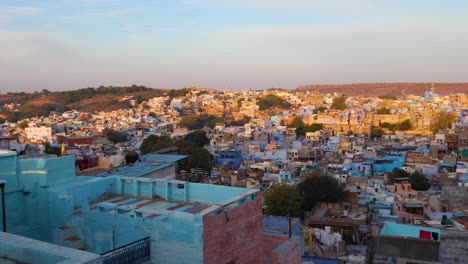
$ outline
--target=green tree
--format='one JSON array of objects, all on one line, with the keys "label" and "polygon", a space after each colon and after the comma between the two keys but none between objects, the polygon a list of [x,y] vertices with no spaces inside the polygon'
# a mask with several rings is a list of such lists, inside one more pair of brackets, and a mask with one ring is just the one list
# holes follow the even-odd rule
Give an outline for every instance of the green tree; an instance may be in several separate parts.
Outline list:
[{"label": "green tree", "polygon": [[300,194],[295,187],[290,186],[283,184],[274,185],[274,186],[264,194],[264,199],[266,207],[265,213],[268,215],[281,216],[287,216],[300,217],[302,218],[303,214],[302,209],[303,199]]},{"label": "green tree", "polygon": [[198,146],[191,141],[187,140],[181,140],[174,143],[179,149],[180,154],[187,155],[189,156],[186,161],[186,169],[188,170],[192,168],[201,168],[207,170],[211,169],[211,162],[213,158],[209,151],[202,147]]},{"label": "green tree", "polygon": [[388,108],[378,108],[376,111],[376,113],[380,115],[384,115],[391,114],[391,110]]},{"label": "green tree", "polygon": [[382,137],[384,133],[383,129],[382,129],[378,127],[376,129],[375,127],[371,136],[373,138],[380,138]]},{"label": "green tree", "polygon": [[412,127],[411,121],[408,119],[405,120],[398,124],[398,129],[401,130],[410,130]]},{"label": "green tree", "polygon": [[291,107],[291,104],[289,103],[277,96],[272,94],[270,94],[264,97],[265,98],[258,99],[257,104],[259,106],[259,110],[266,110],[270,108],[271,107],[277,107],[283,109],[287,109]]},{"label": "green tree", "polygon": [[19,124],[19,127],[23,130],[28,127],[28,121],[24,120]]},{"label": "green tree", "polygon": [[163,136],[151,135],[144,139],[140,147],[140,150],[142,154],[152,153],[153,152],[171,147],[172,145],[173,147],[173,142],[171,138],[168,136]]},{"label": "green tree", "polygon": [[107,135],[107,139],[113,143],[115,144],[128,141],[128,137],[127,134],[123,132],[111,130]]},{"label": "green tree", "polygon": [[59,156],[61,155],[61,151],[60,147],[52,146],[51,147],[50,143],[46,142],[44,146],[45,146],[45,150],[44,150],[46,154],[50,154]]},{"label": "green tree", "polygon": [[398,168],[394,168],[393,171],[387,174],[387,184],[394,184],[396,178],[410,178],[410,174],[404,170]]},{"label": "green tree", "polygon": [[427,191],[431,186],[430,182],[429,181],[423,174],[418,171],[417,171],[410,175],[410,180],[412,188],[413,189],[417,191]]},{"label": "green tree", "polygon": [[205,131],[201,130],[197,130],[192,132],[191,132],[184,137],[185,139],[186,140],[191,141],[195,146],[202,147],[206,144],[210,142],[210,141],[207,136],[207,134]]},{"label": "green tree", "polygon": [[296,116],[288,125],[288,127],[295,128],[296,128],[296,134],[300,136],[306,135],[305,134],[305,125],[301,117],[300,116]]},{"label": "green tree", "polygon": [[318,131],[323,129],[323,123],[316,123],[309,125],[305,127],[305,132],[313,132]]},{"label": "green tree", "polygon": [[320,112],[321,113],[323,113],[326,109],[327,111],[327,108],[322,106],[320,107],[319,107],[313,110],[313,113],[316,114]]},{"label": "green tree", "polygon": [[308,174],[303,181],[299,184],[298,189],[304,200],[303,208],[306,212],[310,210],[319,202],[336,202],[342,199],[344,195],[344,189],[334,177],[326,173],[317,170]]},{"label": "green tree", "polygon": [[243,118],[239,120],[235,120],[228,123],[227,126],[243,126],[245,124],[250,122],[251,120],[252,119],[248,116],[243,115],[245,116]]},{"label": "green tree", "polygon": [[344,96],[342,96],[335,99],[330,107],[330,109],[340,110],[344,110],[347,109],[346,101],[346,97]]},{"label": "green tree", "polygon": [[244,98],[240,98],[237,100],[237,105],[239,109],[241,107],[244,100]]},{"label": "green tree", "polygon": [[412,188],[413,189],[417,191],[424,191],[428,190],[431,186],[430,182],[429,181],[423,174],[416,170],[413,174],[412,172],[411,174],[404,170],[397,168],[395,168],[391,173],[387,174],[387,184],[394,184],[396,178],[409,178]]},{"label": "green tree", "polygon": [[135,151],[132,151],[128,152],[125,156],[125,161],[127,165],[132,165],[139,160],[139,155]]},{"label": "green tree", "polygon": [[395,132],[397,128],[397,124],[393,124],[386,122],[384,122],[380,124],[380,127],[385,128],[393,132]]},{"label": "green tree", "polygon": [[435,115],[432,119],[430,126],[430,130],[434,133],[435,133],[442,129],[446,129],[450,127],[453,122],[456,122],[457,119],[455,115],[452,113],[444,111],[441,111]]},{"label": "green tree", "polygon": [[191,117],[185,117],[180,120],[179,125],[183,127],[186,127],[191,130],[196,130],[201,129],[205,127],[214,128],[216,124],[216,122],[222,122],[224,121],[220,118],[216,116],[212,115],[203,114],[195,118]]}]

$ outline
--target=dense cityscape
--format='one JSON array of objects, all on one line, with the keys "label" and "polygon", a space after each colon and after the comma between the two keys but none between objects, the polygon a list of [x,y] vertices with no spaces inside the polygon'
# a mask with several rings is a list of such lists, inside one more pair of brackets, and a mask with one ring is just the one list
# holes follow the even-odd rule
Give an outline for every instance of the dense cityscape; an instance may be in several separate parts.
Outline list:
[{"label": "dense cityscape", "polygon": [[[118,263],[118,259],[133,258],[124,263],[387,263],[460,263],[467,259],[468,217],[468,97],[463,93],[439,96],[433,83],[423,96],[407,94],[371,96],[278,89],[228,91],[200,88],[159,91],[159,96],[147,98],[129,92],[112,96],[118,110],[86,112],[70,109],[50,111],[48,115],[12,119],[22,108],[22,101],[14,101],[16,94],[3,95],[0,147],[0,177],[5,201],[3,215],[4,230],[0,255],[8,263],[36,263],[31,256],[43,258],[39,263],[99,263]],[[45,100],[52,92],[42,91],[33,97]]]},{"label": "dense cityscape", "polygon": [[0,264],[467,264],[468,257],[468,1],[346,0],[176,0],[165,1],[93,0],[0,0]]}]

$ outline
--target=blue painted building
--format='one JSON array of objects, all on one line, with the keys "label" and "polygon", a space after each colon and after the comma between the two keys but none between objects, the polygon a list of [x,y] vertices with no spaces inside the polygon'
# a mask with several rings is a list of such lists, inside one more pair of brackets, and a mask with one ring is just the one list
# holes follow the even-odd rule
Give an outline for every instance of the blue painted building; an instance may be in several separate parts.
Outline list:
[{"label": "blue painted building", "polygon": [[0,154],[0,180],[6,181],[7,231],[25,237],[99,254],[109,251],[143,238],[150,237],[151,263],[227,263],[233,260],[245,263],[260,263],[263,255],[257,250],[261,247],[262,237],[262,218],[261,197],[259,191],[240,188],[192,183],[182,181],[157,179],[126,177],[117,175],[103,178],[75,177],[74,156],[30,158],[17,158],[16,153],[3,151]]},{"label": "blue painted building", "polygon": [[238,169],[240,166],[242,160],[242,156],[240,151],[236,151],[232,150],[230,151],[222,151],[217,155],[215,159],[215,163],[219,164],[224,165],[228,168],[233,169]]}]

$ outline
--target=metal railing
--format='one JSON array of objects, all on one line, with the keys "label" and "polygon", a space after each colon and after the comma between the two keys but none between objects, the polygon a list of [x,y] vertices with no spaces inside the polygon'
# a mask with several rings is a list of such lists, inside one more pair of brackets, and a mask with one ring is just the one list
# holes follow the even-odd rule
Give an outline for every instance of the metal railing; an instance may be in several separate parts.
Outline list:
[{"label": "metal railing", "polygon": [[144,263],[150,261],[150,236],[145,238],[141,239],[131,243],[101,254],[103,262],[103,264],[139,264]]}]

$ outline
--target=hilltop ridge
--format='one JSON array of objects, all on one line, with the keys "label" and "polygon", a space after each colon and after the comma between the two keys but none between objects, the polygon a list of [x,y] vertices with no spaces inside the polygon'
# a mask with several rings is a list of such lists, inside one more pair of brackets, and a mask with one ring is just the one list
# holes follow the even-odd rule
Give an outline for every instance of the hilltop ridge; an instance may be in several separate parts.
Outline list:
[{"label": "hilltop ridge", "polygon": [[[335,92],[348,95],[378,96],[390,94],[399,97],[402,95],[402,90],[406,90],[406,94],[410,94],[422,96],[425,91],[430,91],[432,83],[357,83],[355,84],[324,84],[306,85],[300,86],[295,89],[297,92],[314,91],[325,93],[331,93]],[[435,92],[441,95],[445,95],[459,93],[466,93],[468,90],[468,83],[434,83]]]}]

